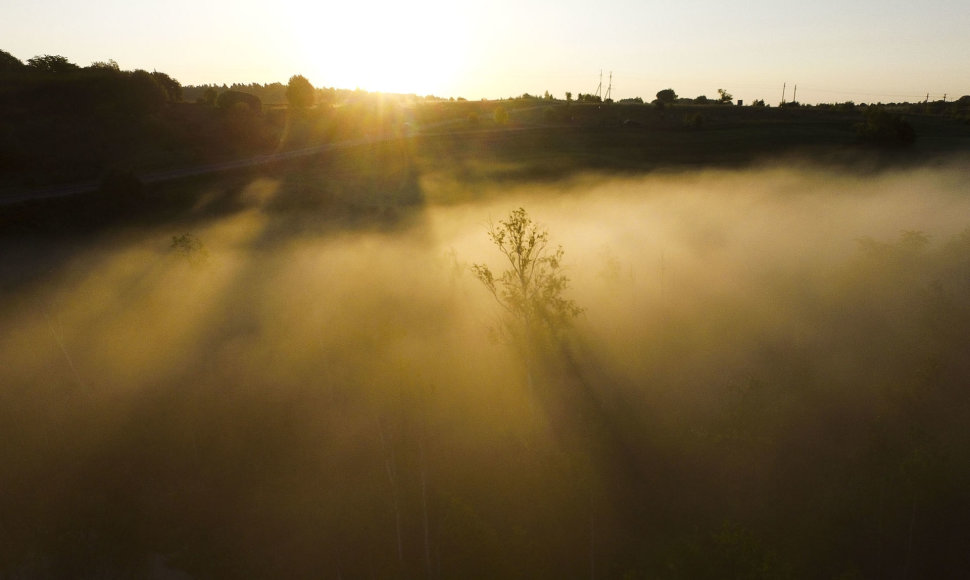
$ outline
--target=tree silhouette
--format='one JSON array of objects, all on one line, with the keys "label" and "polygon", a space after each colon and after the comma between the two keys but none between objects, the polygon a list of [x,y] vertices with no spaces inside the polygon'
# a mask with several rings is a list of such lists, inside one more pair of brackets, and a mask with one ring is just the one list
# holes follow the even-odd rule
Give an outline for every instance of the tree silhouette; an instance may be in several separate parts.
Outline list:
[{"label": "tree silhouette", "polygon": [[27,67],[20,60],[8,52],[0,50],[0,73],[17,73],[22,71]]},{"label": "tree silhouette", "polygon": [[733,96],[724,89],[718,89],[719,98],[719,102],[723,104],[730,104],[733,100]]},{"label": "tree silhouette", "polygon": [[211,87],[205,89],[203,101],[207,106],[214,107],[216,106],[218,95],[218,91]]},{"label": "tree silhouette", "polygon": [[164,89],[168,99],[171,102],[177,102],[181,101],[183,92],[181,84],[170,76],[162,72],[155,71],[150,73],[157,83]]},{"label": "tree silhouette", "polygon": [[153,74],[143,70],[136,70],[126,74],[127,80],[124,85],[123,106],[126,111],[133,114],[143,114],[156,112],[163,107],[169,97],[166,89]]},{"label": "tree silhouette", "polygon": [[505,328],[513,337],[524,333],[532,339],[538,331],[554,336],[569,326],[572,320],[584,310],[562,295],[570,282],[562,271],[562,260],[564,252],[561,246],[550,251],[548,232],[532,221],[522,207],[511,212],[508,218],[490,226],[487,235],[504,257],[509,267],[496,276],[486,264],[473,264],[473,272],[508,316]]},{"label": "tree silhouette", "polygon": [[109,61],[95,61],[91,63],[87,70],[120,72],[120,67],[116,61],[112,59],[107,60]]},{"label": "tree silhouette", "polygon": [[289,80],[286,90],[286,98],[291,108],[298,109],[305,109],[310,107],[314,104],[315,98],[315,90],[311,83],[302,75],[294,75]]},{"label": "tree silhouette", "polygon": [[75,64],[70,62],[66,57],[57,55],[45,55],[38,56],[28,59],[27,66],[37,71],[54,74],[61,74],[78,70],[80,68]]},{"label": "tree silhouette", "polygon": [[261,113],[262,109],[262,103],[259,98],[251,94],[233,90],[228,90],[218,94],[216,101],[217,107],[224,110],[228,110],[233,108],[238,104],[245,105],[252,113],[257,114]]},{"label": "tree silhouette", "polygon": [[656,94],[657,103],[658,102],[664,105],[669,105],[674,103],[678,97],[674,90],[670,88],[659,91]]}]

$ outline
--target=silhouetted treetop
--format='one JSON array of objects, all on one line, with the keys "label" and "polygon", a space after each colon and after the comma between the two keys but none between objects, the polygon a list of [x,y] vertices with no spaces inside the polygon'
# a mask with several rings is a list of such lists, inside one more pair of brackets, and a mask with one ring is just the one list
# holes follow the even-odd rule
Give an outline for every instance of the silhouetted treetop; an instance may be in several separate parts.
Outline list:
[{"label": "silhouetted treetop", "polygon": [[673,104],[678,97],[676,93],[673,89],[669,88],[660,91],[656,93],[656,97],[657,101],[666,105]]},{"label": "silhouetted treetop", "polygon": [[168,99],[166,90],[153,74],[143,70],[137,70],[129,73],[129,81],[124,92],[125,97],[123,105],[127,112],[135,114],[154,112],[161,108]]},{"label": "silhouetted treetop", "polygon": [[313,106],[315,99],[315,90],[311,83],[302,75],[294,75],[289,80],[286,90],[286,97],[290,107],[298,109],[305,109]]},{"label": "silhouetted treetop", "polygon": [[178,102],[182,100],[182,87],[179,82],[163,72],[153,71],[151,74],[157,83],[164,89],[168,101],[173,102]]},{"label": "silhouetted treetop", "polygon": [[28,59],[27,66],[37,71],[54,74],[61,74],[76,71],[80,68],[65,57],[58,55],[45,55],[38,56]]},{"label": "silhouetted treetop", "polygon": [[509,217],[489,226],[488,237],[504,257],[508,267],[496,275],[486,264],[473,264],[473,271],[496,301],[509,316],[511,325],[505,329],[514,336],[524,331],[530,335],[541,329],[553,335],[560,334],[584,309],[563,295],[569,286],[569,280],[562,271],[564,251],[562,247],[550,248],[548,231],[534,223],[522,207],[510,212]]},{"label": "silhouetted treetop", "polygon": [[0,74],[5,73],[14,73],[23,71],[26,67],[26,65],[16,57],[5,51],[0,50]]},{"label": "silhouetted treetop", "polygon": [[103,70],[120,71],[120,67],[116,61],[112,59],[107,60],[109,61],[98,61],[92,62],[88,69],[93,70]]}]

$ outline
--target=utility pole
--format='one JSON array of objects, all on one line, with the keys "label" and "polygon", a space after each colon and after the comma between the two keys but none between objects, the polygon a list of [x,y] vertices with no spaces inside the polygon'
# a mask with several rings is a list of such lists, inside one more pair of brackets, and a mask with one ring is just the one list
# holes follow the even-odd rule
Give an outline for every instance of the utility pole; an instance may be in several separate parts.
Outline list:
[{"label": "utility pole", "polygon": [[793,94],[793,103],[797,102],[797,84],[794,85]]},{"label": "utility pole", "polygon": [[607,101],[611,100],[612,78],[612,72],[611,70],[609,77],[609,83],[607,91],[604,100]]},{"label": "utility pole", "polygon": [[785,97],[786,93],[787,83],[783,83],[783,92],[781,101],[781,105],[785,103]]}]

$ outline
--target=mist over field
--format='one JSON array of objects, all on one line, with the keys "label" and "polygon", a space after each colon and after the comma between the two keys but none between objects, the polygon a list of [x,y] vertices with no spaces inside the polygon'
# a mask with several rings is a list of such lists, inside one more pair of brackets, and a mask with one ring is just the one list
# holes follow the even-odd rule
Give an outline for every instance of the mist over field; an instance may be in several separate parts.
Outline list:
[{"label": "mist over field", "polygon": [[[798,165],[622,178],[591,174],[560,182],[485,188],[471,201],[423,205],[379,226],[315,220],[272,205],[283,184],[268,178],[249,183],[236,210],[212,217],[192,212],[173,223],[73,240],[5,241],[0,312],[0,572],[17,577],[275,577],[279,578],[712,577],[956,577],[966,566],[970,442],[966,388],[970,372],[970,164],[956,161],[930,167],[856,174]],[[485,229],[520,206],[564,248],[569,297],[585,309],[561,344],[545,345],[530,369],[521,347],[490,338],[501,311],[469,269],[475,262],[505,268]]]}]

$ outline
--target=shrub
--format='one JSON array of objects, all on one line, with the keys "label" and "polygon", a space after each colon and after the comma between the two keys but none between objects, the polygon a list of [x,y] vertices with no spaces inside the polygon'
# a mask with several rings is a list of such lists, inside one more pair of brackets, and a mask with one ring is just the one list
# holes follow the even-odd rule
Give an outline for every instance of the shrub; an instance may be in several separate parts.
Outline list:
[{"label": "shrub", "polygon": [[857,134],[865,141],[883,145],[902,145],[907,146],[913,144],[916,139],[916,133],[912,126],[898,114],[891,113],[880,107],[869,107],[865,114],[865,121],[855,126]]}]

